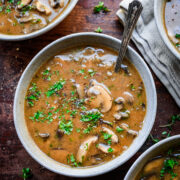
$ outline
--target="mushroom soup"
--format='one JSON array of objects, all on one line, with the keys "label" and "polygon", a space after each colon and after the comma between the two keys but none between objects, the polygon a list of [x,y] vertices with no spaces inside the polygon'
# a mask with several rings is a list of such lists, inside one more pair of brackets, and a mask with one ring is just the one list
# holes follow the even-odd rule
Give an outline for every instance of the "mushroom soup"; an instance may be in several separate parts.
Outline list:
[{"label": "mushroom soup", "polygon": [[78,48],[70,49],[60,53],[45,63],[37,72],[34,76],[27,91],[25,103],[25,117],[28,129],[33,139],[40,149],[50,157],[64,164],[75,166],[90,166],[100,164],[109,161],[118,156],[129,147],[139,132],[143,125],[143,121],[146,113],[146,94],[142,80],[139,74],[133,65],[126,59],[124,59],[124,66],[126,68],[118,73],[114,73],[114,67],[117,56],[117,52],[111,49],[92,47],[80,47]]},{"label": "mushroom soup", "polygon": [[170,179],[179,180],[180,178],[180,146],[179,146],[174,149],[170,149],[168,152],[162,153],[157,156],[152,158],[143,168],[136,178],[134,179],[139,180],[157,180],[161,179],[166,180],[172,180]]},{"label": "mushroom soup", "polygon": [[166,31],[169,38],[179,52],[180,52],[180,0],[166,0],[164,14],[164,19]]},{"label": "mushroom soup", "polygon": [[38,30],[43,28],[53,21],[54,19],[63,13],[63,10],[67,7],[70,0],[10,0],[4,1],[6,0],[0,0],[0,33],[12,35],[27,34]]}]

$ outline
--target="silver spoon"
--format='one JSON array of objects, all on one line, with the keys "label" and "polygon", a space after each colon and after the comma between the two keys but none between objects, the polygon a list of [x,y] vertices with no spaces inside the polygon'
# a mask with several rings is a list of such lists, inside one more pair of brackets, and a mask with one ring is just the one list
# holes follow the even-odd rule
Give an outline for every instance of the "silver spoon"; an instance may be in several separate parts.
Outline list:
[{"label": "silver spoon", "polygon": [[129,4],[127,15],[126,21],[124,29],[122,42],[120,47],[118,57],[116,62],[115,71],[115,72],[119,72],[121,68],[122,69],[126,72],[128,72],[128,70],[127,66],[122,64],[123,59],[125,55],[131,36],[136,24],[139,17],[143,9],[141,2],[137,1],[139,0],[135,0]]}]

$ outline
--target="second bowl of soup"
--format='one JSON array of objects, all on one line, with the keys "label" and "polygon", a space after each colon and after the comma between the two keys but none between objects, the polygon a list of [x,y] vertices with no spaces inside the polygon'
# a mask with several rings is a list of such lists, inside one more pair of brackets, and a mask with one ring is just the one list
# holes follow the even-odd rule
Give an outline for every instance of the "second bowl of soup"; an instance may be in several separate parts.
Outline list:
[{"label": "second bowl of soup", "polygon": [[120,41],[109,36],[92,33],[82,33],[68,36],[54,42],[42,50],[30,63],[22,76],[17,89],[15,98],[14,111],[15,124],[18,135],[26,149],[39,163],[51,170],[65,175],[83,177],[88,176],[92,176],[104,173],[122,164],[130,158],[142,145],[146,139],[153,125],[156,112],[156,93],[152,77],[147,67],[141,58],[129,47],[127,57],[123,62],[123,69],[118,73],[114,73],[114,68],[117,57],[117,52]]},{"label": "second bowl of soup", "polygon": [[180,0],[155,0],[154,3],[154,13],[156,22],[159,32],[164,42],[171,52],[179,59],[180,59]]},{"label": "second bowl of soup", "polygon": [[76,4],[78,0],[24,0],[20,0],[6,1],[2,0],[1,2],[0,0],[0,39],[3,40],[12,41],[16,41],[28,39],[33,38],[42,34],[50,30],[61,22],[72,10]]}]

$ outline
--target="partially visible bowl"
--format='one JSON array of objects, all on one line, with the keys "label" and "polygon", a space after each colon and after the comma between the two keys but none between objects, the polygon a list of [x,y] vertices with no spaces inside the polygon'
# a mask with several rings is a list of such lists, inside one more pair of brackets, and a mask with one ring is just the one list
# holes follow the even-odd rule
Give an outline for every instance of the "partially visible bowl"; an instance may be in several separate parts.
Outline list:
[{"label": "partially visible bowl", "polygon": [[151,159],[161,153],[166,151],[170,148],[177,145],[179,143],[180,145],[180,135],[177,135],[163,140],[154,145],[142,154],[134,163],[129,170],[124,180],[131,180],[135,178],[142,169],[145,164]]},{"label": "partially visible bowl", "polygon": [[87,45],[103,46],[113,48],[114,50],[118,50],[122,41],[107,35],[95,33],[77,33],[59,39],[53,42],[40,51],[33,59],[29,64],[22,75],[18,84],[15,95],[13,112],[14,114],[14,121],[16,130],[19,137],[24,147],[27,151],[35,160],[48,169],[54,172],[65,175],[69,176],[78,177],[88,177],[102,174],[107,172],[123,164],[135,154],[140,148],[143,144],[147,138],[153,126],[155,120],[157,104],[157,99],[155,85],[151,73],[149,69],[141,57],[129,46],[126,55],[128,59],[132,62],[140,74],[145,86],[147,99],[147,110],[142,129],[139,133],[138,137],[136,138],[128,149],[118,157],[106,163],[100,165],[88,168],[73,168],[66,165],[60,163],[52,159],[42,152],[35,143],[31,137],[28,131],[25,120],[24,115],[24,102],[26,94],[27,89],[32,78],[34,74],[44,62],[55,55],[56,53],[68,48],[76,46]]},{"label": "partially visible bowl", "polygon": [[60,15],[54,20],[49,24],[43,28],[41,29],[28,34],[18,35],[11,35],[1,34],[0,32],[0,40],[9,41],[18,41],[30,39],[34,38],[43,34],[49,31],[59,24],[61,22],[68,16],[75,6],[77,4],[78,0],[71,0],[68,5],[65,9],[61,15]]},{"label": "partially visible bowl", "polygon": [[164,20],[164,11],[165,1],[163,0],[154,0],[154,14],[156,22],[157,28],[158,26],[159,33],[161,36],[161,37],[166,45],[173,54],[180,60],[180,54],[176,48],[174,46],[168,37],[168,36],[165,29]]}]

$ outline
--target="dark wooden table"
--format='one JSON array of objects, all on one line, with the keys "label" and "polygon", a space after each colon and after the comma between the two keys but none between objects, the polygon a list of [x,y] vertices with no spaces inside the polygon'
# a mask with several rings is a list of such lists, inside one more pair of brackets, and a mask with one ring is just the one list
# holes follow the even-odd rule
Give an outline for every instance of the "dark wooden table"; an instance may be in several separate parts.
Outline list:
[{"label": "dark wooden table", "polygon": [[[14,95],[18,81],[23,71],[34,56],[38,52],[47,45],[53,41],[59,38],[72,33],[89,31],[87,32],[91,32],[99,26],[103,29],[103,33],[113,36],[120,39],[122,38],[123,28],[118,21],[115,13],[118,9],[119,3],[120,0],[104,0],[105,3],[112,11],[107,14],[99,13],[101,14],[92,14],[93,8],[100,0],[79,0],[79,1],[75,8],[69,16],[59,25],[49,32],[37,38],[20,42],[0,42],[0,179],[6,180],[13,179],[13,180],[20,179],[22,168],[27,167],[31,168],[33,173],[33,179],[43,180],[70,179],[70,178],[56,174],[44,168],[33,159],[30,156],[25,150],[19,140],[16,133],[13,121],[13,101]],[[166,124],[172,115],[178,114],[180,110],[166,89],[152,71],[157,90],[158,102],[157,114],[156,121],[153,128],[152,133],[155,138],[162,139],[161,132],[168,129],[163,128],[159,128],[159,124]],[[153,144],[152,140],[148,139],[138,153],[126,163],[122,166],[113,171],[101,176],[95,177],[92,179],[102,179],[107,178],[115,180],[116,179],[123,179],[129,168],[142,152],[143,152]],[[173,128],[171,135],[179,134],[180,130],[179,121]],[[137,50],[133,43],[131,41],[131,46]]]}]

